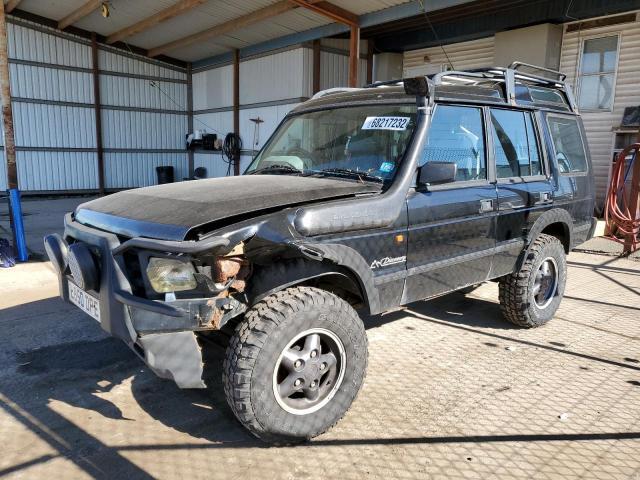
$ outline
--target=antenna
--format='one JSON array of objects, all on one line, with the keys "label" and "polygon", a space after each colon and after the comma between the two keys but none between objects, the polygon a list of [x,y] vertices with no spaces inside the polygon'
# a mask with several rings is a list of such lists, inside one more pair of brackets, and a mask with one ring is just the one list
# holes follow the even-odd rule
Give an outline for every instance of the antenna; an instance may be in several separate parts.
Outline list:
[{"label": "antenna", "polygon": [[454,66],[449,57],[444,47],[443,43],[440,39],[431,21],[430,20],[426,10],[426,7],[423,0],[417,0],[420,4],[423,14],[432,32],[442,51],[445,56],[451,70],[455,70]]}]

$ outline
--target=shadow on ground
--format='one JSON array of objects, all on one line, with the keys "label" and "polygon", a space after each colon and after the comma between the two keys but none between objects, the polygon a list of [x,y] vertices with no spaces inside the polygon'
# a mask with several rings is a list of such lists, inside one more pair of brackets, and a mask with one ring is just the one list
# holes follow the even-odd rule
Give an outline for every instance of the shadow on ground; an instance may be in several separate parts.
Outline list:
[{"label": "shadow on ground", "polygon": [[[121,341],[108,337],[76,341],[77,337],[69,336],[70,342],[19,351],[5,352],[0,369],[0,406],[9,414],[44,440],[62,456],[70,460],[94,478],[152,478],[146,471],[122,454],[128,450],[151,450],[264,447],[237,423],[226,403],[221,382],[221,369],[224,350],[221,346],[206,342],[206,378],[210,387],[206,390],[179,390],[172,382],[156,378]],[[406,310],[366,319],[367,328],[374,329],[408,315],[430,322],[486,336],[487,347],[497,347],[499,342],[517,342],[569,355],[640,371],[640,366],[597,357],[569,350],[563,342],[537,343],[508,336],[513,327],[502,320],[496,303],[456,293],[427,302],[413,304]],[[124,415],[118,405],[99,396],[130,380],[133,396],[140,407],[154,419],[166,426],[207,442],[154,445],[129,445],[122,447],[107,445],[77,424],[50,408],[51,401],[59,401],[72,406],[92,411],[115,422],[134,421]],[[438,443],[552,441],[640,438],[640,432],[612,433],[536,435],[520,434],[465,437],[461,436],[373,439],[316,439],[311,445],[420,444]],[[35,312],[51,309],[60,302],[54,298],[1,311],[6,318],[27,318]],[[38,463],[50,461],[52,455],[46,455],[22,465],[16,465],[0,472],[0,477]],[[30,335],[33,328],[27,320],[13,327],[21,335]],[[96,328],[95,324],[87,317],[83,317],[75,329]],[[7,328],[0,322],[0,336]],[[41,302],[49,302],[45,309]]]}]

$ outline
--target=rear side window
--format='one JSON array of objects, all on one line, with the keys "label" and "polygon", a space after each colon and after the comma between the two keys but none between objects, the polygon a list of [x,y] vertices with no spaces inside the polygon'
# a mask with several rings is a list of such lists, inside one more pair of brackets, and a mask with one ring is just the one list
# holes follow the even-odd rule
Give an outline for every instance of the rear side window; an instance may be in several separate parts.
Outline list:
[{"label": "rear side window", "polygon": [[472,107],[437,105],[431,123],[422,160],[420,165],[430,162],[438,162],[455,163],[457,167],[456,176],[456,181],[482,180],[486,179],[486,161],[482,113],[481,109]]},{"label": "rear side window", "polygon": [[524,177],[542,175],[541,159],[532,119],[531,114],[527,112],[491,109],[491,118],[497,178]]},{"label": "rear side window", "polygon": [[583,172],[587,172],[587,161],[581,133],[576,119],[572,118],[549,115],[547,120],[552,141],[554,146],[556,163],[561,173]]}]

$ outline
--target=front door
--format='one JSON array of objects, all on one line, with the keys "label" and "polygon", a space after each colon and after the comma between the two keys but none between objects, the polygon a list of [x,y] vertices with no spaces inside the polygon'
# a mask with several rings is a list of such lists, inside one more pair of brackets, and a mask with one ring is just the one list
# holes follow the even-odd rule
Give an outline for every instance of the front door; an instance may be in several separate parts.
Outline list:
[{"label": "front door", "polygon": [[421,163],[432,162],[454,163],[457,167],[455,181],[439,185],[430,185],[410,190],[407,201],[409,222],[408,238],[407,277],[403,299],[403,304],[427,298],[486,280],[490,274],[495,243],[495,220],[497,208],[497,197],[495,185],[489,182],[485,129],[483,125],[483,109],[469,106],[449,105],[437,105],[434,111]]}]

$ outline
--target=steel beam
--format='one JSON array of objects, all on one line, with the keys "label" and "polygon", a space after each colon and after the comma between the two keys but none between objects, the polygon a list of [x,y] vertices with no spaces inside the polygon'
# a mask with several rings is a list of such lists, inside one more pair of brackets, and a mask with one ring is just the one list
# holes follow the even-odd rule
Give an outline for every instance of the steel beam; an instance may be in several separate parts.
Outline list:
[{"label": "steel beam", "polygon": [[101,102],[100,85],[98,48],[96,34],[92,34],[92,73],[94,96],[95,128],[96,136],[97,163],[98,175],[98,187],[100,194],[105,194],[104,163],[104,157],[102,133],[101,108]]}]

